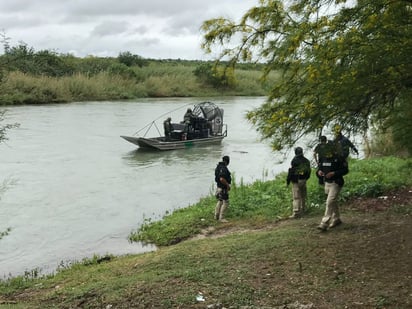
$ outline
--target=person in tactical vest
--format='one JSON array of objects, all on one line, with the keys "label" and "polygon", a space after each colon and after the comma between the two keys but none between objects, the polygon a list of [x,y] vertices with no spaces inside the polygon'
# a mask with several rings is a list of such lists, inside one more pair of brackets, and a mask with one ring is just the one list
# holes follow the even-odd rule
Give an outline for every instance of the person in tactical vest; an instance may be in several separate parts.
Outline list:
[{"label": "person in tactical vest", "polygon": [[188,133],[192,130],[193,130],[193,121],[196,117],[193,113],[192,109],[188,108],[185,114],[184,113],[183,122],[181,123],[185,124],[185,132]]},{"label": "person in tactical vest", "polygon": [[296,147],[294,151],[295,151],[295,155],[291,162],[291,166],[288,171],[287,182],[287,186],[292,182],[293,211],[293,212],[290,218],[298,218],[304,213],[305,209],[305,205],[307,193],[306,182],[310,177],[311,171],[310,162],[303,154],[303,149],[300,147]]},{"label": "person in tactical vest", "polygon": [[[314,154],[313,152],[314,159],[317,165],[318,169],[320,165],[325,157],[330,156],[331,153],[333,153],[335,147],[332,141],[328,141],[326,136],[322,135],[319,139],[319,142],[314,149]],[[316,174],[318,181],[319,185],[324,185],[323,177],[319,176],[320,175]]]},{"label": "person in tactical vest", "polygon": [[169,117],[163,122],[165,138],[168,142],[171,138],[171,133],[173,130],[173,126],[171,122],[171,117]]},{"label": "person in tactical vest", "polygon": [[321,162],[322,162],[323,158],[324,157],[327,150],[327,137],[323,135],[319,137],[319,142],[314,149],[314,159],[318,167]]},{"label": "person in tactical vest", "polygon": [[229,204],[229,194],[231,182],[231,174],[227,166],[229,165],[230,160],[229,156],[223,156],[222,161],[218,163],[218,164],[215,170],[215,181],[217,186],[216,193],[217,203],[215,209],[215,219],[224,222],[228,222],[225,218],[225,212]]},{"label": "person in tactical vest", "polygon": [[343,135],[339,126],[336,126],[335,131],[335,137],[334,142],[340,147],[339,151],[340,150],[344,159],[348,158],[350,150],[352,150],[356,155],[360,155],[357,149],[354,145],[347,137]]},{"label": "person in tactical vest", "polygon": [[192,109],[188,108],[185,114],[184,115],[183,119],[183,123],[187,124],[191,124],[193,118],[195,118],[195,114],[194,116]]},{"label": "person in tactical vest", "polygon": [[342,223],[340,216],[338,204],[338,196],[344,184],[344,180],[343,176],[349,173],[347,160],[341,155],[338,145],[330,143],[335,146],[334,151],[326,156],[320,164],[317,171],[317,174],[324,179],[325,187],[324,185],[325,194],[327,195],[325,212],[320,224],[319,223],[318,230],[325,231],[329,228],[336,227]]}]

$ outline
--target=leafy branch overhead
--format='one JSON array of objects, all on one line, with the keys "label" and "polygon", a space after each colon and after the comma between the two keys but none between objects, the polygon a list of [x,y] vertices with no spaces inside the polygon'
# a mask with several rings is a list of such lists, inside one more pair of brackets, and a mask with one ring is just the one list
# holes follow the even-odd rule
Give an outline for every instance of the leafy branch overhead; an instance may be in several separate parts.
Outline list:
[{"label": "leafy branch overhead", "polygon": [[[272,140],[274,149],[281,149],[292,145],[302,136],[312,132],[320,134],[325,127],[338,123],[348,132],[363,133],[376,124],[383,129],[391,128],[394,134],[400,132],[399,140],[403,142],[407,138],[402,135],[412,116],[410,107],[412,79],[412,64],[410,56],[412,52],[412,1],[365,0],[361,1],[331,0],[305,0],[288,2],[272,0],[260,0],[259,5],[248,10],[238,23],[228,19],[220,18],[205,21],[201,27],[204,34],[202,48],[207,52],[220,51],[219,59],[234,65],[239,62],[257,61],[265,64],[263,80],[273,71],[282,71],[282,76],[270,89],[267,102],[258,108],[249,112],[247,116],[264,138]],[[393,123],[399,124],[401,120],[401,129],[394,130]],[[412,141],[406,146],[412,150]],[[409,114],[405,117],[405,111]]]}]

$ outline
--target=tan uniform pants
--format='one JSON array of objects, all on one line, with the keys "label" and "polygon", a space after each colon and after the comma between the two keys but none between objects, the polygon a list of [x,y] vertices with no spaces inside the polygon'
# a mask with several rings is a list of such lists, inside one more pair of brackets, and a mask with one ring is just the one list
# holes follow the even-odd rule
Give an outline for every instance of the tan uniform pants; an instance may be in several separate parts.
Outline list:
[{"label": "tan uniform pants", "polygon": [[325,182],[325,194],[327,194],[326,206],[325,213],[322,219],[321,224],[326,226],[329,222],[333,222],[338,219],[340,218],[340,216],[338,204],[338,196],[342,188],[338,184]]},{"label": "tan uniform pants", "polygon": [[[225,212],[227,208],[229,205],[229,200],[218,199],[215,209],[215,219],[217,220],[221,220],[225,219]],[[222,190],[221,188],[217,188],[217,194],[221,192]]]},{"label": "tan uniform pants", "polygon": [[293,206],[293,210],[294,214],[300,214],[304,212],[306,207],[305,203],[306,201],[307,194],[306,181],[305,179],[300,179],[299,178],[298,183],[292,183],[292,188]]}]

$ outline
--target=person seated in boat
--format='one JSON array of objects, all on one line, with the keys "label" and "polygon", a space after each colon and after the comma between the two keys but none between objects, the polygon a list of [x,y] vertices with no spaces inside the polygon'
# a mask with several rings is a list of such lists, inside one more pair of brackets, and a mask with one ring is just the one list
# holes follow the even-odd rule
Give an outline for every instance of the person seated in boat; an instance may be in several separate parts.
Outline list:
[{"label": "person seated in boat", "polygon": [[193,119],[197,117],[195,116],[190,108],[188,108],[185,114],[183,120],[184,125],[185,123],[185,131],[188,132],[189,132],[193,122]]},{"label": "person seated in boat", "polygon": [[171,139],[171,134],[173,130],[173,126],[171,122],[171,117],[169,117],[164,121],[163,126],[164,124],[164,131],[166,141]]},{"label": "person seated in boat", "polygon": [[192,121],[195,116],[192,111],[191,108],[188,108],[183,118],[183,123],[187,124],[191,124]]}]

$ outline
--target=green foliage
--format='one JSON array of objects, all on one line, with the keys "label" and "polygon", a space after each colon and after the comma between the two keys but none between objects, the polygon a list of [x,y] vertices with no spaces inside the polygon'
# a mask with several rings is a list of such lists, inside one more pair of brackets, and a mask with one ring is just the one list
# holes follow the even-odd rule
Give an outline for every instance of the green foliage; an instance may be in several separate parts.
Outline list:
[{"label": "green foliage", "polygon": [[39,273],[40,273],[39,269],[34,269],[31,271],[26,271],[23,275],[9,279],[3,283],[2,284],[2,292],[6,294],[11,293],[16,290],[20,289],[24,289],[30,287],[32,284],[33,280],[39,278]]},{"label": "green foliage", "polygon": [[[103,256],[94,254],[92,258],[86,258],[82,259],[82,261],[74,264],[74,267],[78,267],[80,265],[88,266],[95,265],[108,262],[116,258],[113,255],[109,254],[103,255]],[[62,267],[58,270],[62,271],[66,267]],[[73,265],[70,266],[73,267]]]},{"label": "green foliage", "polygon": [[77,101],[94,100],[129,99],[136,97],[140,94],[138,89],[134,80],[130,79],[114,74],[103,72],[91,77],[81,74],[69,77],[54,78],[45,76],[41,77],[35,77],[17,72],[9,73],[7,80],[0,84],[0,103],[5,105],[8,104],[35,104],[56,103]]},{"label": "green foliage", "polygon": [[[230,194],[230,205],[227,212],[227,217],[230,221],[243,220],[253,218],[248,224],[253,225],[288,217],[291,212],[292,203],[291,188],[286,186],[286,173],[282,173],[273,180],[267,181],[258,180],[249,185],[244,185],[241,180],[239,185],[234,181]],[[345,178],[345,185],[340,196],[341,202],[358,197],[376,197],[390,190],[412,185],[410,177],[410,171],[412,167],[412,159],[403,159],[392,157],[366,160],[351,160],[349,164],[350,172]],[[198,234],[201,230],[218,224],[213,218],[216,199],[212,196],[203,199],[197,204],[166,214],[162,220],[154,221],[147,219],[139,229],[130,235],[130,241],[141,241],[145,243],[153,243],[159,246],[174,244]],[[313,173],[307,184],[308,190],[307,206],[309,215],[319,215],[323,212],[325,200],[324,186],[319,186],[317,177]]]},{"label": "green foliage", "polygon": [[68,54],[60,54],[47,50],[37,51],[23,43],[13,47],[9,43],[10,39],[4,33],[0,33],[0,39],[6,52],[0,56],[0,104],[6,105],[13,104],[38,104],[93,100],[129,99],[140,97],[204,97],[208,96],[235,95],[262,96],[267,94],[268,84],[260,84],[259,79],[263,66],[256,64],[242,64],[237,71],[223,66],[213,65],[209,62],[186,60],[149,60],[126,51],[119,53],[118,58],[88,56],[84,58],[78,58]]},{"label": "green foliage", "polygon": [[411,184],[409,177],[412,166],[412,160],[408,159],[401,159],[394,157],[385,157],[359,161],[351,161],[349,167],[350,171],[346,179],[345,191],[342,196],[345,198],[350,198],[358,196],[375,197],[382,195],[385,192]]},{"label": "green foliage", "polygon": [[[231,58],[229,64],[257,59],[265,62],[264,79],[272,70],[282,70],[282,76],[272,85],[267,103],[249,113],[248,118],[258,129],[263,137],[273,140],[273,149],[280,149],[294,145],[297,140],[306,134],[314,132],[319,133],[326,127],[339,122],[348,132],[366,132],[370,124],[370,120],[395,119],[399,127],[395,131],[401,133],[408,130],[408,117],[398,117],[394,110],[407,110],[410,105],[412,64],[409,60],[412,53],[412,38],[410,1],[400,1],[368,0],[359,2],[345,1],[304,0],[287,3],[277,0],[261,0],[258,5],[247,11],[238,23],[222,18],[205,21],[202,27],[204,38],[202,46],[209,53],[215,48],[221,50],[220,59]],[[334,9],[329,8],[334,1]],[[394,126],[390,121],[385,124]]]},{"label": "green foliage", "polygon": [[[259,83],[259,67],[245,65],[243,70],[232,71],[219,79],[222,84],[218,86],[206,85],[193,74],[194,69],[204,62],[198,61],[178,61],[152,60],[145,62],[144,66],[128,66],[114,58],[100,58],[96,57],[76,58],[70,55],[56,55],[61,63],[65,64],[70,69],[60,74],[49,73],[44,70],[41,74],[34,70],[22,72],[10,64],[6,65],[4,61],[6,57],[0,56],[0,104],[6,105],[13,104],[40,104],[79,101],[129,99],[141,97],[205,97],[225,95],[250,95],[261,96],[266,94],[266,88]],[[54,71],[63,72],[57,66]],[[231,85],[235,79],[240,82]],[[1,66],[2,62],[5,66]]]},{"label": "green foliage", "polygon": [[[36,268],[29,271],[25,271],[22,275],[8,278],[1,278],[4,280],[0,280],[0,289],[3,294],[7,294],[11,293],[16,290],[25,289],[33,285],[33,282],[38,282],[45,279],[52,279],[55,274],[50,274],[46,275],[42,274],[42,269]],[[56,272],[64,276],[67,271],[79,271],[84,273],[85,267],[91,268],[93,266],[98,266],[103,265],[107,263],[116,259],[113,255],[107,254],[105,255],[94,255],[90,258],[85,258],[80,261],[73,261],[66,264],[61,262]]]},{"label": "green foliage", "polygon": [[93,77],[103,73],[107,73],[113,75],[117,75],[121,76],[125,78],[134,78],[135,74],[134,70],[125,64],[117,62],[115,58],[107,58],[91,57],[92,56],[85,58],[81,59],[77,59],[76,72],[89,77]]},{"label": "green foliage", "polygon": [[139,231],[130,235],[130,241],[140,241],[144,243],[155,243],[160,246],[165,246],[174,244],[179,242],[199,233],[201,229],[211,225],[213,223],[213,219],[210,215],[210,206],[213,198],[209,197],[200,200],[197,204],[190,207],[190,211],[183,209],[176,210],[172,214],[168,214],[165,216],[165,220],[153,221],[150,219],[146,219]]},{"label": "green foliage", "polygon": [[74,68],[67,64],[62,57],[60,57],[54,52],[47,50],[42,50],[37,52],[32,48],[21,42],[19,45],[12,47],[9,46],[5,47],[5,54],[0,57],[0,63],[1,69],[11,72],[16,71],[28,74],[52,76],[55,77],[73,74]]},{"label": "green foliage", "polygon": [[412,90],[410,90],[408,95],[403,98],[396,101],[393,107],[392,112],[382,119],[376,119],[376,128],[373,132],[375,137],[373,140],[375,146],[373,150],[382,155],[390,155],[390,154],[403,152],[407,155],[412,155],[412,140],[410,137],[412,130],[412,113],[411,104],[407,103],[410,97],[412,97]]},{"label": "green foliage", "polygon": [[202,63],[193,71],[194,75],[198,78],[200,82],[204,83],[204,84],[219,88],[230,88],[234,87],[236,83],[235,81],[235,77],[233,68],[229,67],[220,67],[211,63]]},{"label": "green foliage", "polygon": [[[288,201],[290,198],[290,190],[285,185],[283,174],[273,181],[266,181],[266,182],[258,180],[251,185],[244,185],[241,181],[240,185],[234,185],[231,192],[231,205],[230,214],[235,217],[244,218],[252,216],[268,218],[284,217],[290,213],[290,207],[289,203],[283,203],[284,201]],[[271,207],[271,205],[278,205],[275,207]]]},{"label": "green foliage", "polygon": [[129,67],[135,66],[142,67],[148,64],[146,60],[142,57],[138,55],[133,54],[127,51],[127,52],[120,52],[117,58],[119,62]]}]

